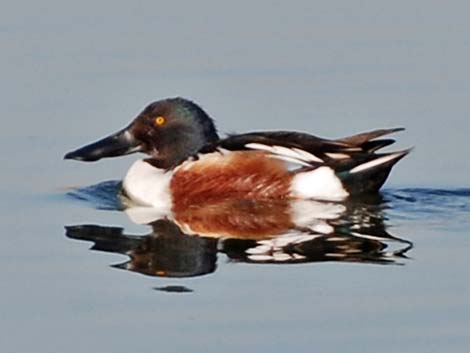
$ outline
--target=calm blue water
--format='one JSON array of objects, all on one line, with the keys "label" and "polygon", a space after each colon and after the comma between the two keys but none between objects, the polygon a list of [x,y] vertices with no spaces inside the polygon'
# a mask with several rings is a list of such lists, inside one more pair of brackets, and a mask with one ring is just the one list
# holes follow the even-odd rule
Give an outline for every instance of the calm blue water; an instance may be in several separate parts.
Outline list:
[{"label": "calm blue water", "polygon": [[[207,0],[187,4],[164,2],[81,1],[74,4],[50,0],[34,3],[9,3],[0,12],[0,90],[2,95],[0,141],[1,184],[0,229],[3,244],[0,248],[0,352],[238,352],[242,351],[297,352],[468,352],[470,341],[470,286],[468,282],[470,236],[469,141],[470,49],[468,3],[392,2],[301,1],[280,3],[268,1],[225,3]],[[408,130],[396,135],[398,149],[416,145],[413,152],[396,166],[380,198],[354,201],[341,208],[321,205],[317,232],[291,231],[282,240],[202,238],[181,234],[174,223],[155,219],[138,225],[121,208],[116,185],[136,156],[88,164],[62,161],[63,153],[124,127],[150,100],[179,95],[196,100],[215,118],[221,133],[267,129],[294,129],[328,137],[338,137],[375,128],[403,126]]]}]

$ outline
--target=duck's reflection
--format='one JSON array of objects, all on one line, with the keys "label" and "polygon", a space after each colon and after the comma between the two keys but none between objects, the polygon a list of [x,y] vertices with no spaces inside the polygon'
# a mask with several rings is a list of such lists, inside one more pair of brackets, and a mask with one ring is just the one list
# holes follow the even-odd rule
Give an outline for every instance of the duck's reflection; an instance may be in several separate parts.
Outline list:
[{"label": "duck's reflection", "polygon": [[412,247],[412,242],[389,235],[385,227],[383,210],[387,204],[377,197],[372,200],[360,199],[341,204],[315,201],[272,201],[220,200],[201,205],[195,205],[174,211],[170,217],[157,214],[150,208],[127,208],[126,213],[136,223],[150,225],[151,232],[144,236],[125,234],[124,228],[93,225],[66,226],[66,235],[71,238],[95,242],[91,249],[129,255],[129,260],[115,267],[154,276],[173,277],[201,276],[215,271],[218,254],[223,253],[231,260],[250,263],[270,263],[283,264],[334,261],[380,264],[398,263]]}]

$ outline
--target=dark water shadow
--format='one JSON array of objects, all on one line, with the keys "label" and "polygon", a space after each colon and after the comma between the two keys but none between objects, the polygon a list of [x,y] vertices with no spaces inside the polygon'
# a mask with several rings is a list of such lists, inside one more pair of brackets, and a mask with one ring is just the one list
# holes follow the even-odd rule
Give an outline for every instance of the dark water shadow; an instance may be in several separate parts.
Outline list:
[{"label": "dark water shadow", "polygon": [[91,205],[96,209],[101,210],[123,210],[124,206],[121,199],[120,194],[122,182],[117,180],[109,180],[92,185],[73,189],[67,192],[66,195],[69,199],[84,202]]}]

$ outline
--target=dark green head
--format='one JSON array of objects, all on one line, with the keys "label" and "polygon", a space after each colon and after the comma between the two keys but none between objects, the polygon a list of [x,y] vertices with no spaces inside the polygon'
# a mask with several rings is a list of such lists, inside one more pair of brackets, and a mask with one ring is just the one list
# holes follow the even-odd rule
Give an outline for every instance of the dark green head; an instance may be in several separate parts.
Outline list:
[{"label": "dark green head", "polygon": [[103,139],[66,154],[64,158],[85,161],[96,161],[103,158],[120,156],[136,152],[143,152],[151,157],[152,163],[162,168],[171,168],[199,151],[203,146],[218,141],[218,136],[213,121],[201,107],[189,100],[182,98],[170,98],[151,103],[139,114],[129,126],[118,132]]}]

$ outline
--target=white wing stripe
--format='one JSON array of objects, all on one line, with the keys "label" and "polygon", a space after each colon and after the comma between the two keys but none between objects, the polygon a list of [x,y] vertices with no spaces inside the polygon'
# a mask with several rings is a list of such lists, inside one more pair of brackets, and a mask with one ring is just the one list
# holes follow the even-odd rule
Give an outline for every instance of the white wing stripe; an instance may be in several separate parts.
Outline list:
[{"label": "white wing stripe", "polygon": [[249,143],[244,146],[250,149],[267,151],[271,153],[275,156],[284,156],[290,158],[290,161],[294,161],[301,162],[299,161],[310,162],[318,162],[322,163],[323,160],[308,152],[297,148],[289,148],[281,146],[272,146],[256,143]]},{"label": "white wing stripe", "polygon": [[322,162],[324,161],[311,153],[307,152],[307,151],[296,148],[293,148],[294,152],[295,151],[304,157],[305,160],[318,162]]},{"label": "white wing stripe", "polygon": [[297,159],[282,155],[270,154],[269,157],[272,158],[281,160],[304,166],[311,167],[312,165],[308,163]]},{"label": "white wing stripe", "polygon": [[245,145],[246,148],[262,150],[268,151],[272,151],[272,147],[266,145],[255,143],[249,143]]},{"label": "white wing stripe", "polygon": [[350,158],[350,155],[342,153],[326,153],[327,156],[333,159],[346,159]]}]

